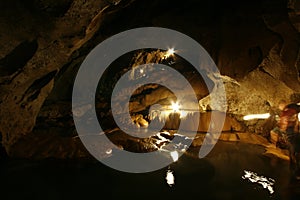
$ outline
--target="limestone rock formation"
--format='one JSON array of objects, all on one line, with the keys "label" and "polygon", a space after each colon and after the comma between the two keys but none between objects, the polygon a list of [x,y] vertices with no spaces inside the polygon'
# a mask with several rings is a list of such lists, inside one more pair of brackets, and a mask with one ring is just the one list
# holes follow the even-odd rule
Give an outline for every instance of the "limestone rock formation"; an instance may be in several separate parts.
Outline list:
[{"label": "limestone rock formation", "polygon": [[[122,31],[137,27],[154,26],[174,29],[186,34],[200,43],[212,57],[221,72],[226,92],[226,110],[235,126],[249,132],[268,133],[273,121],[259,120],[245,122],[242,117],[248,114],[266,113],[274,110],[281,99],[300,101],[299,32],[299,2],[293,0],[287,1],[283,0],[243,1],[231,0],[209,1],[189,0],[184,2],[177,0],[173,1],[119,0],[66,0],[54,2],[46,0],[29,2],[18,0],[0,2],[0,31],[0,133],[6,153],[12,156],[45,157],[86,157],[88,153],[78,139],[72,118],[74,114],[84,115],[95,106],[83,104],[79,106],[75,113],[72,113],[71,106],[72,88],[75,77],[80,65],[91,50],[98,44],[107,38]],[[136,90],[128,109],[139,116],[146,116],[150,105],[155,104],[166,104],[169,99],[174,99],[174,95],[165,88],[154,85],[148,85]],[[219,109],[210,104],[208,90],[215,87],[214,81],[211,77],[211,85],[205,85],[202,79],[185,60],[179,57],[174,67],[186,76],[195,91],[203,109]],[[157,56],[160,52],[155,50],[130,57],[122,57],[104,79],[106,90],[110,91],[117,78],[133,67],[131,60],[136,65],[141,63],[162,62]],[[105,127],[115,127],[112,119],[108,92],[104,90],[97,97],[96,107],[100,121]],[[146,118],[138,118],[137,123],[143,126],[148,122]]]}]

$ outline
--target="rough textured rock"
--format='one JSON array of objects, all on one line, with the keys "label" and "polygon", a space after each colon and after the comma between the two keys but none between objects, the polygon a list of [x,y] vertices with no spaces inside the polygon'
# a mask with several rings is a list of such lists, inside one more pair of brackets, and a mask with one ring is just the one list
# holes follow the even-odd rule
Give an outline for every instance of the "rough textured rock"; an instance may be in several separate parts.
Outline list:
[{"label": "rough textured rock", "polygon": [[[104,1],[79,1],[64,1],[54,4],[49,1],[40,1],[39,4],[30,4],[22,1],[2,2],[4,8],[7,8],[7,12],[2,12],[1,23],[1,44],[4,44],[1,50],[2,59],[1,60],[1,101],[0,110],[2,115],[1,120],[1,124],[2,142],[9,154],[12,149],[10,148],[21,138],[31,133],[34,127],[37,116],[44,101],[52,90],[55,76],[62,67],[72,59],[72,55],[93,36],[98,29],[104,14],[113,13],[117,6]],[[15,57],[20,57],[20,61],[14,61]],[[11,19],[11,15],[16,16]],[[126,4],[119,6],[124,7]]]},{"label": "rough textured rock", "polygon": [[[299,59],[299,3],[295,1],[276,0],[250,1],[209,1],[205,2],[196,0],[181,1],[111,0],[67,0],[56,2],[46,0],[29,2],[18,0],[1,2],[0,33],[0,131],[2,138],[2,143],[8,154],[26,156],[22,153],[25,146],[30,155],[37,154],[50,156],[53,149],[59,149],[55,155],[75,156],[82,156],[82,153],[74,153],[74,149],[82,147],[80,142],[73,142],[76,134],[73,124],[71,109],[72,85],[77,71],[85,57],[93,47],[111,35],[131,28],[145,26],[159,26],[173,29],[183,32],[196,40],[205,48],[215,61],[223,77],[226,91],[228,112],[238,125],[256,133],[267,132],[266,121],[259,120],[248,122],[243,122],[242,117],[247,114],[271,112],[281,99],[292,99],[300,102]],[[173,94],[164,88],[151,85],[136,91],[135,97],[129,106],[131,111],[143,115],[149,106],[155,103],[166,103],[166,99],[173,98]],[[175,67],[187,76],[196,92],[203,108],[212,109],[207,91],[208,87],[214,87],[213,79],[210,86],[204,85],[201,77],[194,75],[188,64],[181,62]],[[110,119],[111,111],[105,95],[100,96],[96,104],[102,123],[109,127],[115,125]],[[80,115],[91,109],[91,105],[82,105],[78,111]],[[142,55],[146,57],[146,62],[158,62],[151,53]],[[123,74],[128,66],[114,68],[119,73]],[[50,149],[40,144],[47,142],[54,145]],[[51,127],[51,131],[38,135],[46,128]],[[62,143],[54,142],[54,138],[58,138]],[[34,146],[32,141],[42,143]],[[68,145],[73,146],[73,150],[67,149]],[[136,59],[136,65],[141,63]]]}]

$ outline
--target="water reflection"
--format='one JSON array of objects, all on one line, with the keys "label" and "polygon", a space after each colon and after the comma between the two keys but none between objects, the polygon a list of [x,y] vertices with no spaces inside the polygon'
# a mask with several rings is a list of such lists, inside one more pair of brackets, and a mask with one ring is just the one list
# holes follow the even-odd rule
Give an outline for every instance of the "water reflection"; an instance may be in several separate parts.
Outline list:
[{"label": "water reflection", "polygon": [[[251,200],[256,199],[281,200],[300,199],[300,182],[296,180],[290,180],[289,171],[289,163],[275,158],[271,160],[263,154],[265,150],[262,146],[239,143],[219,141],[211,153],[205,158],[199,160],[198,153],[198,149],[191,149],[185,153],[175,162],[163,169],[147,173],[138,174],[121,172],[107,167],[96,161],[46,160],[41,161],[17,160],[8,160],[0,164],[1,190],[1,199],[70,199],[74,200],[91,199],[98,199],[99,195],[108,196],[112,199],[157,199],[158,197],[164,199],[184,199],[189,198],[223,200],[226,199],[235,200]],[[180,154],[180,149],[173,148],[165,154],[170,156],[170,152],[176,151]],[[249,178],[254,179],[258,177],[257,182],[251,182]],[[267,183],[264,188],[263,182]],[[269,177],[277,181],[272,181]],[[264,175],[265,179],[260,175]]]},{"label": "water reflection", "polygon": [[166,177],[165,178],[167,182],[167,183],[171,188],[175,183],[175,178],[172,170],[168,169],[166,173]]},{"label": "water reflection", "polygon": [[271,195],[272,193],[273,195],[274,191],[273,186],[275,182],[275,180],[271,178],[269,178],[262,176],[257,175],[257,173],[245,170],[244,171],[245,174],[242,177],[242,179],[246,179],[253,183],[257,183],[263,186],[263,188],[267,189]]},{"label": "water reflection", "polygon": [[177,151],[173,151],[171,152],[170,153],[170,154],[174,162],[176,162],[178,160],[179,156],[178,152]]}]

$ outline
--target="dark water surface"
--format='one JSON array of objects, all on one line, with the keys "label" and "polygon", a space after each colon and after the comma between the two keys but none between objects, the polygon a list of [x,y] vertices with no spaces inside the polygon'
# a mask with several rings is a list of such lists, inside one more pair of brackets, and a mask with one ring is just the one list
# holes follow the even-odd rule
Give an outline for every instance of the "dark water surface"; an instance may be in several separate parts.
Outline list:
[{"label": "dark water surface", "polygon": [[[49,160],[39,161],[17,160],[9,160],[1,161],[1,169],[0,176],[1,180],[0,199],[7,199],[84,199],[192,199],[267,199],[300,199],[300,184],[291,178],[288,162],[277,159],[272,159],[263,155],[264,148],[260,146],[235,142],[223,142],[219,141],[211,153],[205,159],[200,159],[195,156],[189,156],[194,154],[197,155],[197,150],[192,150],[190,154],[184,155],[176,162],[169,166],[155,172],[139,174],[134,174],[117,171],[106,166],[97,161],[71,161]],[[269,190],[258,183],[253,183],[248,179],[241,178],[245,175],[245,170],[252,172],[271,180],[275,181],[271,188],[275,191],[271,194]],[[175,180],[173,185],[169,185],[166,180],[166,175],[169,170],[174,176]]]}]

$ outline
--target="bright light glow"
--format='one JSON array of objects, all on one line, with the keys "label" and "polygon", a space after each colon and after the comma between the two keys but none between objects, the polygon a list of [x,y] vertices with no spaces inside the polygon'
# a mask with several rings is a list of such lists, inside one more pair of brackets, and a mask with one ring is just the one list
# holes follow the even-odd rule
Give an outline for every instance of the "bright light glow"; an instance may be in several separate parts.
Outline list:
[{"label": "bright light glow", "polygon": [[274,189],[273,189],[272,185],[274,185],[275,181],[274,179],[263,177],[265,176],[259,176],[255,173],[250,171],[244,170],[244,174],[245,173],[242,177],[243,179],[247,179],[251,182],[253,183],[257,183],[263,186],[263,188],[268,189],[270,193],[270,194],[274,193]]},{"label": "bright light glow", "polygon": [[144,70],[142,69],[140,69],[140,73],[143,74],[144,72]]},{"label": "bright light glow", "polygon": [[174,151],[170,152],[170,154],[174,162],[176,162],[178,160],[179,156],[177,151]]},{"label": "bright light glow", "polygon": [[172,107],[173,112],[179,112],[180,106],[178,102],[174,102],[176,103],[172,102],[171,105],[171,109]]},{"label": "bright light glow", "polygon": [[112,153],[112,149],[107,149],[106,152],[106,154],[111,154]]},{"label": "bright light glow", "polygon": [[181,120],[182,119],[186,118],[189,113],[188,111],[181,110],[180,115]]},{"label": "bright light glow", "polygon": [[[298,113],[298,120],[300,123],[300,113]],[[300,102],[298,103],[296,104],[300,106]]]},{"label": "bright light glow", "polygon": [[244,116],[243,119],[245,120],[260,119],[266,119],[270,117],[270,114],[269,113],[266,113],[262,114],[252,114]]},{"label": "bright light glow", "polygon": [[170,114],[175,113],[179,114],[180,119],[184,119],[188,117],[188,116],[192,116],[198,111],[189,110],[185,109],[177,102],[171,102],[171,105],[169,105],[165,107],[157,109],[151,109],[150,113],[149,114],[149,119],[152,120],[156,119],[160,121],[160,122],[164,122],[169,119]]},{"label": "bright light glow", "polygon": [[169,186],[172,187],[175,183],[175,178],[172,171],[170,170],[168,170],[166,174],[166,177],[165,178]]},{"label": "bright light glow", "polygon": [[169,56],[173,56],[175,52],[174,48],[170,48],[172,49],[168,49],[165,54],[164,57],[165,59],[171,57]]}]

